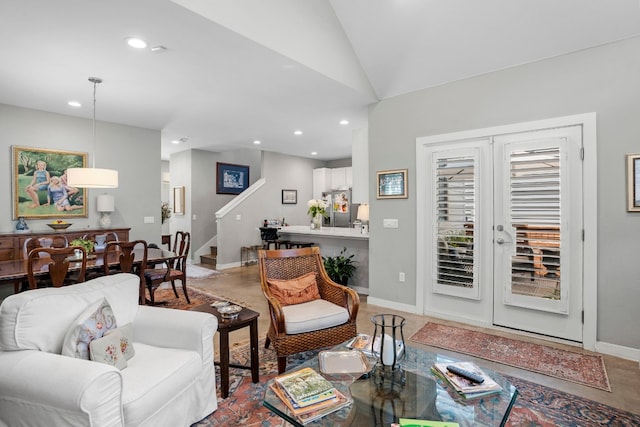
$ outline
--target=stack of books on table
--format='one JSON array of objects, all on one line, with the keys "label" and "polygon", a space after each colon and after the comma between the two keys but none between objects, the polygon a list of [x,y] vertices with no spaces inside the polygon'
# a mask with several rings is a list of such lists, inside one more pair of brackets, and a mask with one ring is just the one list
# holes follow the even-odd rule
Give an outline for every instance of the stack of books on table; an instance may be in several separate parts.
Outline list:
[{"label": "stack of books on table", "polygon": [[[375,341],[371,335],[363,334],[359,334],[346,344],[347,348],[359,350],[366,354],[368,356],[374,356],[380,352],[381,345],[380,342],[380,336],[376,336]],[[398,357],[402,354],[404,347],[402,340],[396,340],[396,356]],[[385,343],[392,342],[393,340],[389,335],[385,335],[386,340]]]},{"label": "stack of books on table", "polygon": [[[474,362],[457,362],[453,363],[435,363],[432,367],[432,371],[440,378],[455,389],[455,391],[465,399],[470,399],[501,392],[502,387],[498,384],[480,368]],[[482,382],[480,383],[467,379],[459,375],[453,373],[446,367],[454,366],[482,377]]]},{"label": "stack of books on table", "polygon": [[312,368],[307,367],[290,373],[286,373],[275,378],[271,386],[275,394],[283,401],[290,411],[303,425],[311,422],[351,404],[352,400],[348,398],[338,390],[327,380]]}]

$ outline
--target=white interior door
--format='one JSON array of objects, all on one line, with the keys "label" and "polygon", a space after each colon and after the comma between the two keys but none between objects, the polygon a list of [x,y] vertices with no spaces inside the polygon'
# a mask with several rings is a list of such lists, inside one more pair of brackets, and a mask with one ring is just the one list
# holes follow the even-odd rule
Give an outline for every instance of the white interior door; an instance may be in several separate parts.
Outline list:
[{"label": "white interior door", "polygon": [[570,127],[494,137],[494,284],[494,324],[580,342],[582,338],[583,283],[582,278],[582,206],[581,127]]}]

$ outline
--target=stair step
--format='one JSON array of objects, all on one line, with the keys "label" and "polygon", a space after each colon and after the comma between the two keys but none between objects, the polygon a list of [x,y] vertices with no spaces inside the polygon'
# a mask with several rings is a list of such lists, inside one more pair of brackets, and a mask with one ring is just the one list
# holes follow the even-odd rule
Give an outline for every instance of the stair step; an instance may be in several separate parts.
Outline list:
[{"label": "stair step", "polygon": [[213,256],[217,256],[217,246],[211,246],[210,248],[211,252],[212,257]]},{"label": "stair step", "polygon": [[202,255],[200,256],[201,264],[205,264],[211,266],[214,268],[216,267],[216,263],[217,259],[216,255],[212,254],[208,255]]}]

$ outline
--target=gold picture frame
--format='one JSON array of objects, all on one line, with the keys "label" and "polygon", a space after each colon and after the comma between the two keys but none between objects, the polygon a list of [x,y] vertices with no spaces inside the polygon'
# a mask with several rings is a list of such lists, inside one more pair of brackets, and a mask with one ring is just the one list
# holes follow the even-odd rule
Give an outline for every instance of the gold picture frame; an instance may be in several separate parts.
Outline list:
[{"label": "gold picture frame", "polygon": [[408,169],[398,169],[394,170],[377,171],[377,185],[377,199],[393,199],[408,198],[408,185],[407,181]]},{"label": "gold picture frame", "polygon": [[13,220],[21,217],[34,219],[84,217],[88,217],[87,198],[87,189],[71,187],[66,184],[66,169],[76,167],[87,167],[87,153],[30,147],[18,146],[12,146],[12,176]]},{"label": "gold picture frame", "polygon": [[626,159],[627,190],[627,211],[632,212],[640,212],[640,154],[627,154]]},{"label": "gold picture frame", "polygon": [[185,186],[178,186],[173,188],[173,213],[176,215],[185,215]]}]

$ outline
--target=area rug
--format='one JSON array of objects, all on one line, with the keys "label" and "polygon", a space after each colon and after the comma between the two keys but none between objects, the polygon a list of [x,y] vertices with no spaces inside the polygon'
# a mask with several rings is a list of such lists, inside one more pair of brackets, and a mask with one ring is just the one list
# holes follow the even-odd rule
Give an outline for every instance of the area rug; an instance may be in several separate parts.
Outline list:
[{"label": "area rug", "polygon": [[187,278],[192,279],[200,279],[212,277],[221,274],[221,273],[216,270],[196,265],[188,264],[186,270]]},{"label": "area rug", "polygon": [[238,304],[240,302],[232,301],[222,296],[218,296],[207,293],[199,289],[189,286],[187,290],[191,302],[187,303],[181,285],[176,286],[179,298],[176,298],[171,286],[157,289],[154,294],[154,299],[157,304],[161,304],[164,308],[180,309],[187,310],[199,305],[205,304],[210,304],[215,301],[223,300]]},{"label": "area rug", "polygon": [[423,344],[442,348],[478,357],[503,364],[527,370],[607,391],[611,390],[602,355],[585,354],[522,341],[461,328],[428,322],[412,336],[410,340]]},{"label": "area rug", "polygon": [[[640,426],[640,416],[587,399],[524,380],[510,376],[504,376],[518,388],[519,394],[507,423],[509,427],[603,426],[624,427]],[[256,384],[251,383],[250,371],[232,368],[230,372],[230,394],[228,398],[218,400],[219,406],[218,410],[205,419],[191,427],[243,426],[252,427],[284,427],[286,423],[262,405],[265,387],[268,380],[277,375],[277,360],[274,350],[264,348],[264,340],[259,343],[260,355],[260,382]],[[231,351],[231,362],[245,365],[249,364],[249,346],[242,346]],[[288,358],[287,368],[292,369],[312,357],[317,357],[317,351],[308,351]],[[353,426],[359,427],[356,419]]]}]

